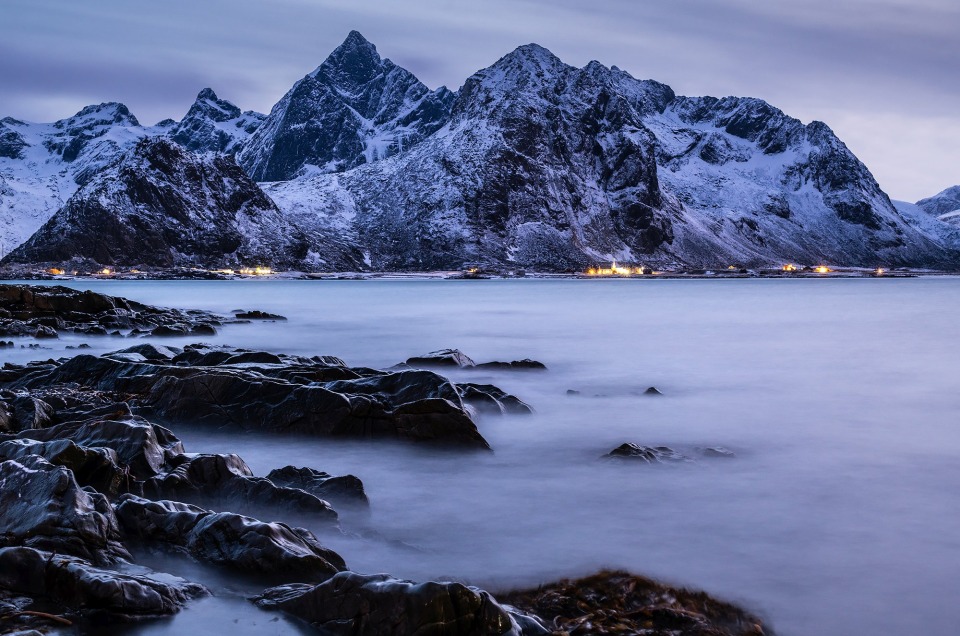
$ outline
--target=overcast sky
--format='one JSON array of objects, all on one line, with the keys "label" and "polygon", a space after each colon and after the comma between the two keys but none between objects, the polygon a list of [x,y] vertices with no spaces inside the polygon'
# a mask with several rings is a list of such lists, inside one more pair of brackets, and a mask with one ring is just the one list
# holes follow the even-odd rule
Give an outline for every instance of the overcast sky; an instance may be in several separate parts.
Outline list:
[{"label": "overcast sky", "polygon": [[412,71],[431,88],[444,85],[456,90],[468,76],[520,45],[536,41],[571,65],[582,66],[593,59],[625,69],[636,77],[667,82],[678,94],[758,96],[805,122],[815,119],[826,121],[871,170],[892,198],[913,201],[960,183],[960,7],[958,0],[383,0],[163,0],[0,0],[0,114],[30,121],[51,121],[71,115],[90,102],[123,101],[144,124],[183,116],[199,90],[207,86],[244,109],[266,112],[300,78],[317,66],[355,28],[376,44],[381,55]]}]

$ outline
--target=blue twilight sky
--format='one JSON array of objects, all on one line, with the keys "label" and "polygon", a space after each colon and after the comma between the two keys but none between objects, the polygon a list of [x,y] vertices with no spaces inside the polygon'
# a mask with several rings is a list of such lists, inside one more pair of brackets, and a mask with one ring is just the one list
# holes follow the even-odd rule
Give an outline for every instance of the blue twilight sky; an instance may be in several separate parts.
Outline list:
[{"label": "blue twilight sky", "polygon": [[88,103],[123,101],[144,124],[183,116],[199,90],[207,86],[244,109],[267,112],[295,81],[313,69],[355,28],[376,44],[381,54],[415,73],[427,86],[458,88],[469,75],[518,46],[532,41],[544,45],[569,64],[581,66],[593,59],[623,68],[638,78],[662,80],[683,95],[739,95],[760,97],[807,123],[814,118],[827,122],[872,171],[892,198],[914,201],[960,182],[960,1],[951,0],[430,0],[0,0],[0,116],[47,122],[73,114]]}]

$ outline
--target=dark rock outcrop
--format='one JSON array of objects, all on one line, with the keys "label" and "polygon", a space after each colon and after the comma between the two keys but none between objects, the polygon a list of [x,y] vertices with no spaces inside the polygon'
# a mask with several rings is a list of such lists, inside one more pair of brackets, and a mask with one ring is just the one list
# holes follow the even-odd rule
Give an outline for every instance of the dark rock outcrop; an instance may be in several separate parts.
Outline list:
[{"label": "dark rock outcrop", "polygon": [[238,319],[196,310],[187,311],[150,306],[124,298],[106,295],[87,290],[82,291],[60,286],[39,286],[0,284],[0,334],[42,337],[56,337],[59,332],[93,335],[107,335],[108,331],[121,330],[125,332],[154,332],[159,329],[166,329],[184,335],[212,335],[216,333],[215,327],[225,323],[238,322]]},{"label": "dark rock outcrop", "polygon": [[255,599],[256,604],[264,609],[279,610],[295,616],[330,634],[362,634],[372,636],[400,636],[420,634],[435,634],[439,636],[528,636],[550,633],[531,618],[523,617],[525,628],[521,628],[510,611],[499,604],[486,592],[457,583],[415,583],[392,578],[388,575],[363,575],[352,572],[343,572],[316,586],[291,584],[269,589]]},{"label": "dark rock outcrop", "polygon": [[[190,366],[113,360],[109,357],[77,356],[46,372],[34,372],[11,385],[26,389],[80,383],[91,389],[124,395],[131,404],[145,413],[169,421],[197,423],[237,429],[365,438],[389,438],[482,448],[489,448],[463,404],[455,385],[442,376],[426,371],[383,372],[366,369],[345,369],[327,360],[313,361],[301,358],[293,369],[278,365],[226,364],[239,352],[222,349],[203,353],[194,348],[191,353],[200,357],[215,356],[220,366]],[[344,380],[317,381],[329,371]]]},{"label": "dark rock outcrop", "polygon": [[111,497],[130,487],[130,472],[121,466],[115,450],[108,448],[79,446],[69,439],[60,439],[44,442],[27,439],[17,439],[0,443],[0,461],[23,459],[32,455],[42,457],[53,465],[69,468],[80,487],[91,487],[98,492]]},{"label": "dark rock outcrop", "polygon": [[304,529],[292,528],[282,523],[267,523],[232,513],[215,513],[193,505],[169,501],[152,501],[131,495],[124,495],[115,509],[126,536],[154,544],[158,542],[182,550],[200,561],[250,574],[303,581],[322,581],[345,569],[343,559],[334,552],[323,547],[312,533]]},{"label": "dark rock outcrop", "polygon": [[188,600],[208,594],[202,586],[164,575],[163,580],[145,575],[125,574],[93,566],[88,562],[74,557],[22,547],[0,548],[0,588],[37,598],[46,599],[70,612],[85,614],[106,614],[113,620],[120,618],[141,618],[168,615],[177,612]]}]

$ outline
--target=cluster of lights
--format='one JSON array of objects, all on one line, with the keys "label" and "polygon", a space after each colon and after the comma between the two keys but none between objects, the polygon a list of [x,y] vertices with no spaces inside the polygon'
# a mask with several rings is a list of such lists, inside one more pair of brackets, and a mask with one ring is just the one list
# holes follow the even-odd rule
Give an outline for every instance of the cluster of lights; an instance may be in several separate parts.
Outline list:
[{"label": "cluster of lights", "polygon": [[654,273],[647,270],[642,266],[630,267],[618,266],[614,260],[610,268],[589,268],[586,272],[588,276],[619,276],[642,275],[646,273]]},{"label": "cluster of lights", "polygon": [[244,275],[263,276],[272,274],[273,270],[268,267],[264,267],[259,266],[252,268],[243,268],[239,270],[240,274]]}]

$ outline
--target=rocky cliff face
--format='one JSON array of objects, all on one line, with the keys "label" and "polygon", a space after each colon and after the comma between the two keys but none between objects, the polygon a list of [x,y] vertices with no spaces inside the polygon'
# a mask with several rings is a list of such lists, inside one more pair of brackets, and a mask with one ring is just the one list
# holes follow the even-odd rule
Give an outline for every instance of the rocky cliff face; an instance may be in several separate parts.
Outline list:
[{"label": "rocky cliff face", "polygon": [[442,126],[448,116],[453,94],[444,87],[432,92],[408,71],[380,57],[374,46],[355,30],[317,69],[303,78],[276,104],[267,118],[238,155],[238,161],[255,180],[262,181],[286,180],[307,172],[337,172],[387,157],[413,146]]},{"label": "rocky cliff face", "polygon": [[[164,137],[143,140],[119,161],[99,174],[79,190],[33,237],[7,257],[6,262],[63,262],[75,257],[87,258],[105,265],[185,266],[190,265],[216,266],[267,265],[282,269],[322,266],[325,257],[344,258],[342,252],[323,253],[324,237],[308,234],[292,226],[271,201],[228,155],[196,155]],[[336,260],[336,266],[347,267],[350,261]]]},{"label": "rocky cliff face", "polygon": [[240,108],[228,101],[220,99],[212,89],[206,87],[198,95],[196,100],[183,119],[170,130],[169,137],[190,151],[235,154],[252,133],[258,128],[266,116],[252,111],[241,112]]}]

